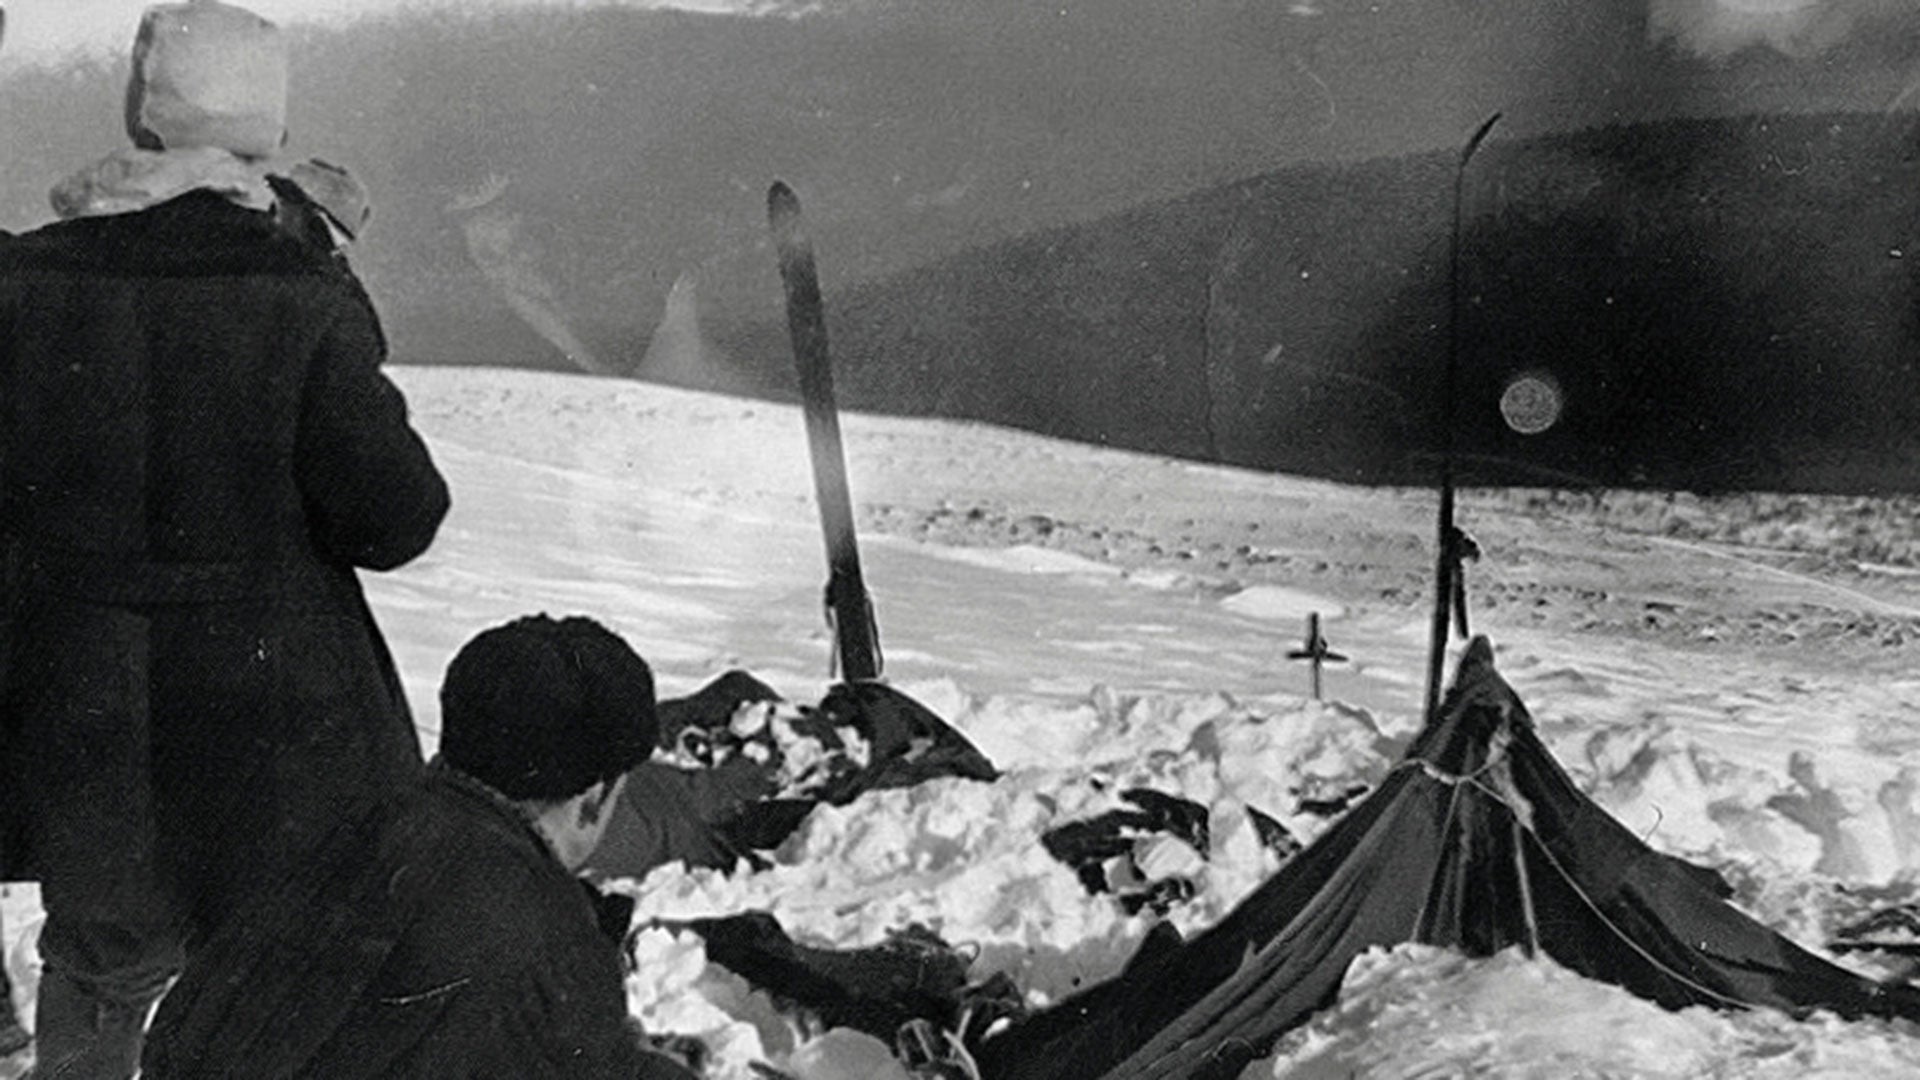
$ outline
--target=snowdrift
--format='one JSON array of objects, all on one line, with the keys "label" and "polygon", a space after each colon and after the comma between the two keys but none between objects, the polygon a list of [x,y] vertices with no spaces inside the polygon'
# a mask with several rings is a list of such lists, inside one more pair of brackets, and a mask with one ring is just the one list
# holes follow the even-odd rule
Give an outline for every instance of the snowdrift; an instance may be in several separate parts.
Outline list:
[{"label": "snowdrift", "polygon": [[1495,670],[1490,643],[1477,637],[1465,652],[1442,710],[1380,786],[1217,925],[1183,945],[1149,943],[1121,975],[1017,1024],[981,1046],[978,1063],[989,1080],[1063,1080],[1230,1077],[1271,1050],[1276,1040],[1335,999],[1350,963],[1366,950],[1416,942],[1485,957],[1511,947],[1545,954],[1580,975],[1614,984],[1668,1008],[1769,1006],[1800,1016],[1820,1008],[1847,1017],[1880,1016],[1920,1021],[1920,989],[1866,979],[1815,956],[1726,903],[1730,891],[1719,875],[1649,848],[1580,792],[1538,739],[1524,704]]}]

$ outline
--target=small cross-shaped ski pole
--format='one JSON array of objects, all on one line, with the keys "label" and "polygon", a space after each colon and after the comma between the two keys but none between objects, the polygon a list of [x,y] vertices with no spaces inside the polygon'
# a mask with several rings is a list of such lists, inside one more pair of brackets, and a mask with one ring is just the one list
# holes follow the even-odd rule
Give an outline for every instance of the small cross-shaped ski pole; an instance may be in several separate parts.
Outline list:
[{"label": "small cross-shaped ski pole", "polygon": [[1322,671],[1325,664],[1331,662],[1345,662],[1348,658],[1341,654],[1331,651],[1320,627],[1320,616],[1317,611],[1309,613],[1306,638],[1302,647],[1292,650],[1288,654],[1288,660],[1310,660],[1312,675],[1312,694],[1315,701],[1322,698]]}]

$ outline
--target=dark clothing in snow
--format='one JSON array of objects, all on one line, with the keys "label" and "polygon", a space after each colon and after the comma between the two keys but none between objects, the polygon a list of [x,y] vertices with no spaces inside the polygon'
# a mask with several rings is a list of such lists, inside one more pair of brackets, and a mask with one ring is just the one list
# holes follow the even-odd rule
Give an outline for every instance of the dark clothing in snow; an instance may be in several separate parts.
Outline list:
[{"label": "dark clothing in snow", "polygon": [[277,228],[273,217],[198,191],[141,211],[62,222],[0,244],[0,657],[0,789],[6,790],[2,870],[39,876],[50,911],[63,918],[147,922],[168,912],[206,930],[346,818],[419,772],[419,753],[400,688],[353,569],[398,567],[426,549],[448,507],[447,489],[407,418],[400,392],[379,371],[386,352],[374,311],[344,266]]},{"label": "dark clothing in snow", "polygon": [[[654,867],[677,861],[731,872],[743,860],[756,867],[765,863],[759,853],[779,847],[821,802],[844,806],[869,790],[912,786],[938,777],[957,776],[991,782],[998,774],[993,764],[956,729],[911,698],[877,681],[833,685],[817,708],[803,711],[792,732],[818,741],[834,762],[808,790],[783,795],[779,743],[765,727],[745,738],[729,730],[737,711],[746,704],[780,701],[779,695],[758,679],[738,670],[726,673],[687,698],[663,700],[658,706],[662,746],[706,747],[693,755],[711,763],[697,769],[647,761],[628,772],[628,786],[605,838],[587,865],[604,875],[642,877]],[[847,753],[846,729],[857,733],[869,749],[864,766]],[[764,754],[746,754],[747,744],[758,742]]]},{"label": "dark clothing in snow", "polygon": [[593,904],[516,807],[479,782],[436,765],[398,805],[344,830],[310,871],[247,918],[237,920],[190,959],[185,975],[163,1001],[148,1042],[144,1074],[152,1080],[229,1077],[398,1078],[620,1078],[688,1075],[640,1048],[640,1033],[627,1017],[619,953],[597,924]]}]

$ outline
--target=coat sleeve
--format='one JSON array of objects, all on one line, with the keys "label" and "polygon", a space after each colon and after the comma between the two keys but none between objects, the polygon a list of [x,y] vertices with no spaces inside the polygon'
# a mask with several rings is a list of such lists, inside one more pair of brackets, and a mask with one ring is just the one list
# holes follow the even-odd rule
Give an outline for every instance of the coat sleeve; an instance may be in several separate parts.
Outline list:
[{"label": "coat sleeve", "polygon": [[[477,1080],[635,1080],[680,1080],[671,1060],[646,1052],[639,1032],[625,1023],[617,973],[603,972],[614,981],[587,988],[577,972],[564,970],[565,957],[527,957],[511,947],[478,963],[460,963],[467,974],[442,983],[447,995],[405,1027],[413,1038],[391,1037],[389,1047],[410,1044],[404,1054],[388,1057],[380,1070],[352,1074],[424,1080],[455,1076]],[[483,931],[475,937],[495,937]]]},{"label": "coat sleeve", "polygon": [[594,923],[591,907],[575,882],[543,853],[480,849],[435,852],[438,873],[408,873],[402,891],[420,911],[386,969],[384,1001],[405,1000],[414,1018],[392,1009],[374,1009],[373,1016],[393,1029],[383,1045],[404,1051],[386,1056],[381,1070],[350,1074],[419,1080],[459,1077],[463,1080],[623,1080],[648,1075],[640,1037],[628,1021],[619,953]]},{"label": "coat sleeve", "polygon": [[[179,1080],[246,1075],[284,1077],[313,1075],[317,1068],[333,1078],[380,1074],[375,1067],[359,1074],[342,1062],[336,1041],[351,1019],[399,943],[399,927],[387,904],[391,868],[366,856],[377,834],[380,818],[370,813],[341,824],[296,873],[253,900],[194,949],[180,978],[164,997],[147,1033],[142,1075],[150,1080]],[[391,1057],[381,1039],[398,1025],[389,1025],[353,1043],[359,1061],[383,1063]],[[417,1013],[430,1017],[435,1003],[427,1002]]]},{"label": "coat sleeve", "polygon": [[676,1061],[662,1054],[643,1052],[640,1056],[634,1071],[630,1075],[637,1080],[698,1080],[698,1075]]},{"label": "coat sleeve", "polygon": [[373,309],[350,289],[336,302],[337,314],[323,335],[307,378],[296,450],[296,468],[313,539],[324,555],[355,566],[382,571],[402,565],[427,549],[449,507],[449,492],[425,445],[409,424],[404,397],[380,369],[385,357],[385,345]]}]

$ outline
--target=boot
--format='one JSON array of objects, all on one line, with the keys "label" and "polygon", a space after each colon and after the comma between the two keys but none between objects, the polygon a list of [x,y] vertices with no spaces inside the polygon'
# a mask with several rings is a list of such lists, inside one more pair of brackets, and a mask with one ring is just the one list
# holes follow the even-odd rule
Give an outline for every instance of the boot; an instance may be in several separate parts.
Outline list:
[{"label": "boot", "polygon": [[37,1001],[36,1024],[36,1066],[31,1075],[34,1080],[129,1080],[137,1073],[147,1017],[153,1001],[117,1003],[98,1000],[78,982],[52,966],[43,971]]},{"label": "boot", "polygon": [[3,964],[0,964],[0,1059],[17,1053],[31,1044],[33,1038],[21,1025],[12,1000],[13,989]]}]

